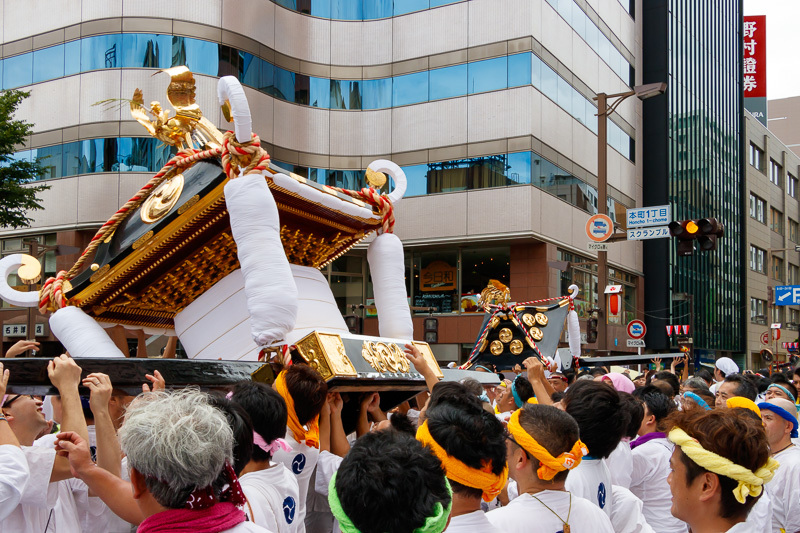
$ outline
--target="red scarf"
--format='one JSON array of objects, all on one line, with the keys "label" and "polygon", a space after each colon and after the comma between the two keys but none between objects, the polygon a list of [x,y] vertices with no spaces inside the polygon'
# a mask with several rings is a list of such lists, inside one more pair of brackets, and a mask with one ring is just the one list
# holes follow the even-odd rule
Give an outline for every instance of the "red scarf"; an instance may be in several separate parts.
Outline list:
[{"label": "red scarf", "polygon": [[202,510],[172,509],[152,515],[142,522],[137,529],[137,533],[216,533],[227,530],[245,521],[246,517],[245,513],[230,502],[222,502]]}]

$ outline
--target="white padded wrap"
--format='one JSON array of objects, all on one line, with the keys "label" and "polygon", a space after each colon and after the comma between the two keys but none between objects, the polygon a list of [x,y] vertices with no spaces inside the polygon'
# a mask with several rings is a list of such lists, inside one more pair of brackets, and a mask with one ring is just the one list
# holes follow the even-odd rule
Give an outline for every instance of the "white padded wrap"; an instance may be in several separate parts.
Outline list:
[{"label": "white padded wrap", "polygon": [[[580,357],[581,351],[581,339],[579,319],[576,311],[574,309],[569,312],[567,318],[567,329],[570,354],[574,357]],[[569,286],[570,297],[573,301],[578,296],[579,292],[579,287],[574,284]]]},{"label": "white padded wrap", "polygon": [[218,97],[220,105],[224,104],[226,100],[230,103],[231,114],[234,124],[234,129],[236,140],[240,143],[250,142],[252,135],[252,124],[251,115],[248,102],[244,91],[239,81],[234,76],[223,76],[218,83]]},{"label": "white padded wrap", "polygon": [[68,306],[54,312],[50,318],[49,323],[53,334],[61,342],[72,357],[77,358],[100,357],[104,358],[115,357],[123,358],[124,356],[101,326],[92,318],[84,313],[79,307]]},{"label": "white padded wrap", "polygon": [[332,293],[329,283],[318,269],[291,264],[291,268],[299,295],[298,304],[298,317],[294,329],[287,337],[287,343],[292,344],[298,341],[314,330],[340,333],[349,333],[348,329]]},{"label": "white padded wrap", "polygon": [[405,272],[403,246],[399,238],[395,234],[389,233],[380,234],[369,246],[367,255],[370,267],[374,290],[375,303],[378,315],[380,336],[410,340],[413,339],[413,324],[407,299],[405,280]]},{"label": "white padded wrap", "polygon": [[250,174],[230,181],[225,185],[224,192],[233,236],[237,246],[237,253],[244,279],[245,294],[250,315],[251,331],[254,342],[261,348],[285,339],[288,332],[294,330],[297,314],[297,301],[298,293],[280,237],[280,226],[277,206],[263,174]]},{"label": "white padded wrap", "polygon": [[368,165],[368,168],[376,172],[388,173],[392,178],[394,182],[394,190],[387,196],[394,206],[401,200],[405,193],[407,188],[407,179],[403,170],[398,165],[391,161],[387,160],[376,160]]},{"label": "white padded wrap", "polygon": [[13,254],[3,258],[0,262],[0,299],[12,305],[23,307],[38,307],[39,295],[37,291],[25,292],[19,291],[8,285],[8,276],[15,272],[22,264],[22,254]]}]

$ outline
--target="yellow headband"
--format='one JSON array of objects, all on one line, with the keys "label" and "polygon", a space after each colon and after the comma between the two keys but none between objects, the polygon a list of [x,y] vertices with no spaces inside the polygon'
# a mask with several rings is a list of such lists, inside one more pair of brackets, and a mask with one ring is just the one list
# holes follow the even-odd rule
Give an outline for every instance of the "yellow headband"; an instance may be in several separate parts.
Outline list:
[{"label": "yellow headband", "polygon": [[507,463],[500,475],[493,474],[491,461],[485,463],[481,469],[472,468],[447,453],[431,436],[426,420],[417,430],[416,437],[422,444],[430,448],[441,462],[445,470],[447,477],[456,482],[466,486],[483,490],[483,501],[490,502],[502,491],[508,478],[508,468]]},{"label": "yellow headband", "polygon": [[319,424],[318,426],[319,414],[308,422],[305,429],[300,423],[295,410],[293,398],[289,392],[285,379],[286,371],[282,370],[279,374],[275,381],[275,390],[282,396],[286,403],[288,419],[287,422],[294,438],[299,444],[304,442],[308,447],[320,448],[319,437]]},{"label": "yellow headband", "polygon": [[729,408],[742,408],[747,409],[753,412],[761,419],[761,414],[760,410],[755,403],[747,398],[743,397],[736,396],[726,399],[726,406]]},{"label": "yellow headband", "polygon": [[571,469],[579,465],[584,455],[589,454],[585,444],[577,440],[571,451],[562,453],[558,457],[554,457],[529,434],[523,429],[519,421],[520,410],[516,410],[512,415],[508,423],[508,429],[518,445],[531,454],[539,461],[541,465],[537,472],[539,479],[550,481],[558,472]]},{"label": "yellow headband", "polygon": [[734,463],[730,460],[702,447],[698,441],[690,436],[683,430],[677,427],[671,430],[668,437],[671,442],[681,447],[682,452],[699,466],[709,471],[738,481],[738,485],[733,491],[735,498],[740,503],[744,505],[747,495],[755,497],[761,494],[763,485],[771,480],[779,465],[776,460],[770,457],[765,465],[754,472]]}]

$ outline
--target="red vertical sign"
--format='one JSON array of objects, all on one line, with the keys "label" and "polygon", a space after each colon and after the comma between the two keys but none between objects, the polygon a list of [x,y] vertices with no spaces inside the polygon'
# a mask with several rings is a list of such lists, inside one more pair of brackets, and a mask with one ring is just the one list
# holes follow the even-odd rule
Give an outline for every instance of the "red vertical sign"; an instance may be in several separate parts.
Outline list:
[{"label": "red vertical sign", "polygon": [[744,16],[743,21],[743,89],[745,98],[767,97],[766,78],[766,16],[761,16]]}]

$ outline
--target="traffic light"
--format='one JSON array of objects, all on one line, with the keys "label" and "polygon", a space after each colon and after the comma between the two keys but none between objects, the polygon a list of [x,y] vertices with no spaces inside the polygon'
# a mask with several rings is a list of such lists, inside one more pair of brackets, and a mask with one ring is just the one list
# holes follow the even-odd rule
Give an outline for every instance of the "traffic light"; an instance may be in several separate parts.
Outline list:
[{"label": "traffic light", "polygon": [[678,256],[685,256],[692,255],[694,251],[694,241],[697,240],[700,251],[711,251],[716,249],[716,239],[724,235],[724,226],[714,218],[705,218],[701,219],[677,221],[671,222],[668,226],[671,235],[679,239],[677,250]]},{"label": "traffic light", "polygon": [[693,220],[672,221],[668,226],[671,236],[679,238],[677,252],[678,256],[685,256],[692,255],[694,251],[694,241],[698,234],[700,229],[697,223]]},{"label": "traffic light", "polygon": [[711,251],[716,249],[716,243],[717,237],[722,237],[724,234],[724,226],[714,218],[705,218],[697,221],[697,224],[699,228],[699,234],[697,237],[698,244],[701,251]]},{"label": "traffic light", "polygon": [[595,343],[597,340],[597,336],[598,332],[597,330],[598,324],[598,320],[595,318],[588,318],[587,321],[587,343]]},{"label": "traffic light", "polygon": [[363,330],[363,320],[361,316],[355,315],[348,315],[344,317],[344,319],[350,333],[353,334],[358,335],[362,334]]},{"label": "traffic light", "polygon": [[424,320],[424,341],[430,344],[438,343],[438,319],[430,317]]}]

